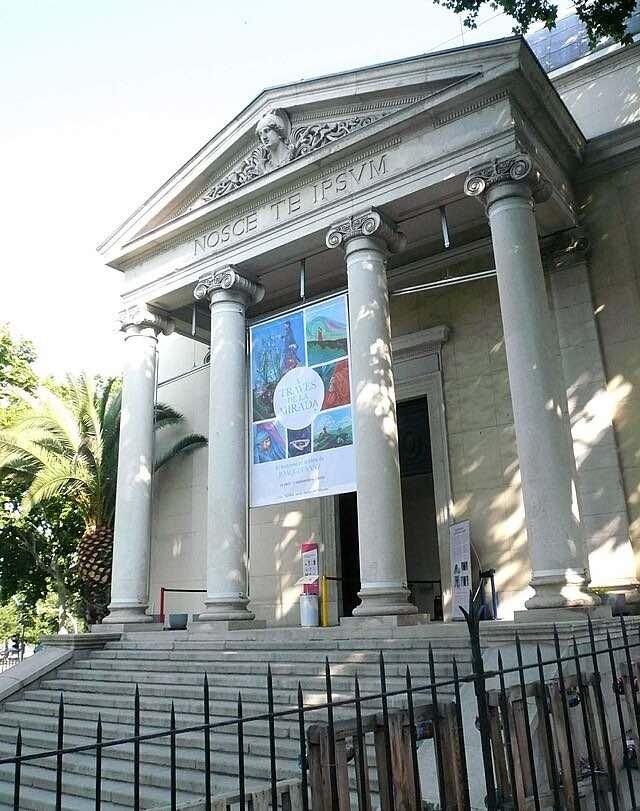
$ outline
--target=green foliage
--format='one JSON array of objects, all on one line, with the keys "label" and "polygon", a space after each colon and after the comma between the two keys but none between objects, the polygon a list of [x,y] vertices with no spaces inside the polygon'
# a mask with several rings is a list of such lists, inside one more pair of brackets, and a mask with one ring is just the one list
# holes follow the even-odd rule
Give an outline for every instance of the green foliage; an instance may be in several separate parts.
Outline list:
[{"label": "green foliage", "polygon": [[[459,14],[464,14],[463,24],[472,29],[476,27],[478,15],[483,6],[488,5],[491,9],[504,11],[515,20],[514,33],[525,33],[534,22],[541,22],[549,29],[555,27],[558,14],[558,4],[547,0],[435,0],[435,2]],[[626,24],[635,7],[636,0],[575,0],[575,12],[586,28],[591,46],[595,47],[598,42],[609,39],[624,44],[629,44],[633,41],[626,29]]]},{"label": "green foliage", "polygon": [[15,416],[18,401],[12,394],[10,390],[14,387],[30,392],[37,384],[37,376],[32,367],[36,359],[36,353],[33,344],[25,339],[13,339],[8,324],[0,324],[0,428],[7,426]]},{"label": "green foliage", "polygon": [[15,600],[10,600],[4,604],[0,605],[0,643],[4,644],[8,640],[20,632],[20,627],[17,606]]},{"label": "green foliage", "polygon": [[[45,386],[38,387],[34,393],[12,388],[11,393],[22,401],[25,407],[9,427],[0,432],[0,477],[11,477],[25,486],[19,510],[25,515],[41,505],[60,499],[75,505],[87,528],[100,527],[112,528],[114,519],[121,407],[121,394],[117,392],[114,379],[109,379],[98,385],[89,377],[82,375],[78,377],[68,377],[61,391],[55,392]],[[199,435],[191,434],[178,439],[166,448],[158,462],[161,466],[179,454],[193,450],[206,444],[206,439]],[[183,420],[182,415],[169,406],[160,404],[156,408],[156,429],[177,425]]]}]

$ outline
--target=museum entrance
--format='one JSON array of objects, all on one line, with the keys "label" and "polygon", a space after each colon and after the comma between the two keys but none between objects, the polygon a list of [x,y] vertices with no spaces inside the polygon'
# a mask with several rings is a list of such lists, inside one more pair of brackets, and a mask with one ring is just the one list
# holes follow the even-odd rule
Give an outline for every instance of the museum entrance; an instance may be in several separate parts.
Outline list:
[{"label": "museum entrance", "polygon": [[[403,514],[408,585],[412,593],[412,600],[420,612],[429,613],[434,620],[442,619],[442,606],[436,512],[427,401],[426,397],[400,402],[397,408]],[[338,516],[341,601],[340,616],[350,616],[359,602],[357,594],[360,587],[359,570],[357,506],[357,493],[347,493],[338,496]]]}]

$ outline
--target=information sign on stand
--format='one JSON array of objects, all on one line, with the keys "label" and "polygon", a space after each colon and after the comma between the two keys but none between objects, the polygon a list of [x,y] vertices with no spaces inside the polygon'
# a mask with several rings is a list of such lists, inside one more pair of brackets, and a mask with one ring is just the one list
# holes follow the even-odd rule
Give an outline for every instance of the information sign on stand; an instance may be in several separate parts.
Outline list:
[{"label": "information sign on stand", "polygon": [[468,610],[469,600],[469,593],[472,587],[471,572],[471,552],[470,523],[468,520],[450,526],[451,581],[452,585],[452,619],[458,621],[464,619],[460,607]]}]

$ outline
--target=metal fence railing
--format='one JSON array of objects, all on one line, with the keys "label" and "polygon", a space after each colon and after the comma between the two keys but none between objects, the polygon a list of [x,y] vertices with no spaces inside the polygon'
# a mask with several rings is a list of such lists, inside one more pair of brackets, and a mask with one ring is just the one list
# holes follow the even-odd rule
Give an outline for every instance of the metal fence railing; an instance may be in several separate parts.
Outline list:
[{"label": "metal fence railing", "polygon": [[[477,806],[473,799],[481,787],[482,803],[490,811],[497,809],[636,809],[640,792],[637,755],[640,727],[638,630],[622,617],[595,630],[590,620],[585,638],[561,638],[556,628],[546,657],[538,645],[534,662],[524,663],[522,639],[515,637],[514,664],[506,667],[499,652],[495,669],[484,666],[480,638],[480,611],[471,604],[467,619],[471,656],[471,672],[461,675],[454,657],[452,678],[437,680],[434,651],[429,646],[427,679],[418,681],[407,665],[403,689],[388,689],[386,660],[379,654],[379,690],[363,693],[356,674],[351,697],[335,699],[329,660],[325,663],[322,703],[308,703],[299,682],[296,704],[277,709],[271,666],[266,677],[267,712],[247,714],[241,690],[237,697],[237,712],[232,717],[212,719],[208,677],[202,677],[202,721],[186,726],[177,724],[174,703],[170,702],[168,729],[141,733],[143,720],[138,686],[133,697],[133,735],[107,739],[98,715],[94,743],[66,746],[64,695],[59,700],[56,749],[24,752],[22,732],[18,728],[14,756],[0,759],[0,766],[13,765],[14,809],[20,809],[25,768],[47,760],[55,765],[55,809],[64,809],[65,760],[73,754],[90,753],[95,789],[86,806],[100,810],[103,799],[103,761],[113,748],[129,746],[133,809],[141,806],[141,764],[145,747],[158,742],[167,743],[169,780],[166,808],[177,809],[180,784],[180,750],[190,735],[190,770],[197,754],[201,762],[202,807],[208,810],[297,809],[320,811],[351,809],[393,811],[431,807],[464,811]],[[215,794],[216,732],[233,730],[237,788],[222,797]],[[248,737],[259,726],[264,736],[268,777],[259,788],[247,777]],[[285,770],[275,729],[287,722],[287,740],[297,746],[297,775],[291,775],[291,753]],[[481,766],[472,773],[469,767],[471,754]],[[421,753],[420,748],[425,738],[431,742]]]}]

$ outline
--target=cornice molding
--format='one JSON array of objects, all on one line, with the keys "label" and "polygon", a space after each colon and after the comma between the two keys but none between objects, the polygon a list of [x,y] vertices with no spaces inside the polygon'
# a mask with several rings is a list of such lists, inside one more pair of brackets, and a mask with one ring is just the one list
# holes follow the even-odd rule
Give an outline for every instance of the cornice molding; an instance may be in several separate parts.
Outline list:
[{"label": "cornice molding", "polygon": [[417,359],[441,350],[442,345],[448,340],[451,332],[450,327],[446,325],[440,325],[435,327],[399,336],[392,339],[392,353],[394,364]]}]

